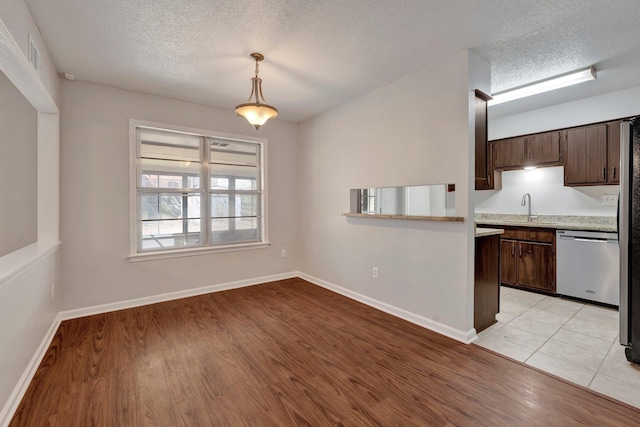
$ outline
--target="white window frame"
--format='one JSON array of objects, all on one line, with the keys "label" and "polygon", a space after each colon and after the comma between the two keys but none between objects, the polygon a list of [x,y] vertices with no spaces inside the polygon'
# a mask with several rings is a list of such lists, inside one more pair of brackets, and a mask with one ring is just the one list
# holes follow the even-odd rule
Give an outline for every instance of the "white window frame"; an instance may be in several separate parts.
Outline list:
[{"label": "white window frame", "polygon": [[[267,139],[243,135],[231,134],[133,119],[129,119],[129,207],[130,225],[130,253],[128,258],[130,262],[171,258],[204,254],[266,248],[271,244],[268,239],[267,196]],[[177,132],[207,138],[217,138],[228,139],[240,142],[249,142],[259,145],[260,149],[259,162],[260,190],[260,222],[259,226],[260,232],[258,241],[234,243],[219,245],[205,245],[209,238],[209,227],[204,228],[207,232],[205,241],[202,246],[159,250],[155,251],[150,250],[140,251],[138,247],[139,242],[138,201],[138,164],[139,160],[137,128],[162,131]],[[208,186],[202,190],[207,200],[213,192],[208,187],[209,176],[204,176],[201,185]],[[204,208],[201,222],[210,221],[210,213],[208,208]],[[204,205],[208,207],[211,204],[207,201]],[[205,168],[208,174],[208,164]]]}]

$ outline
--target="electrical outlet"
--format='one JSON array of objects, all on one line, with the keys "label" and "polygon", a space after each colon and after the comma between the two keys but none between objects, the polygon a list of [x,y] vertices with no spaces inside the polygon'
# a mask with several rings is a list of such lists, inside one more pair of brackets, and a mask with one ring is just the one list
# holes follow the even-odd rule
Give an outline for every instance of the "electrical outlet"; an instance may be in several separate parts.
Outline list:
[{"label": "electrical outlet", "polygon": [[51,284],[51,298],[53,298],[55,294],[55,284],[53,281]]},{"label": "electrical outlet", "polygon": [[618,201],[618,196],[616,195],[603,195],[602,198],[602,204],[605,205],[616,206]]},{"label": "electrical outlet", "polygon": [[287,256],[287,252],[286,249],[282,249],[281,252],[281,257],[283,258]]},{"label": "electrical outlet", "polygon": [[373,278],[378,279],[379,277],[379,271],[378,267],[373,267],[373,271],[372,272]]}]

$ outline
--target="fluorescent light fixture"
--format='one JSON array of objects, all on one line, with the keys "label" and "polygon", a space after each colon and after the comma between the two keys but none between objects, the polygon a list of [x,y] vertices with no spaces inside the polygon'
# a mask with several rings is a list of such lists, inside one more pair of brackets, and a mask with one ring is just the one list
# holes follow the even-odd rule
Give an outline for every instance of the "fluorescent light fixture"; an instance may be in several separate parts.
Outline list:
[{"label": "fluorescent light fixture", "polygon": [[589,68],[573,72],[534,83],[505,91],[497,93],[492,95],[493,99],[488,101],[488,105],[495,105],[514,100],[554,90],[584,82],[596,79],[597,77],[594,67]]},{"label": "fluorescent light fixture", "polygon": [[538,167],[534,166],[526,166],[525,165],[524,170],[529,171],[535,170]]}]

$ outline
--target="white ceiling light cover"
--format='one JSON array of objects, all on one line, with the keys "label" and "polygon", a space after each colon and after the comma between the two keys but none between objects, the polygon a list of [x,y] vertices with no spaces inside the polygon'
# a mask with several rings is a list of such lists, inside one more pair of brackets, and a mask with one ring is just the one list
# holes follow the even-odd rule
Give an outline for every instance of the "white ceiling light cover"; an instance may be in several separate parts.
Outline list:
[{"label": "white ceiling light cover", "polygon": [[597,75],[593,66],[586,69],[569,73],[564,75],[555,77],[498,93],[492,95],[492,99],[488,103],[489,106],[496,105],[518,99],[555,90],[596,79]]}]

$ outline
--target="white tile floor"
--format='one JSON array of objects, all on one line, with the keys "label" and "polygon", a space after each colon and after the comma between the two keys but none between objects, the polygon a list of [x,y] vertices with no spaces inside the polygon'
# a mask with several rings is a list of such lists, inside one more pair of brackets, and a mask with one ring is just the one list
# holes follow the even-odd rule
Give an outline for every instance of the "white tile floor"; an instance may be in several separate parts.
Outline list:
[{"label": "white tile floor", "polygon": [[618,344],[618,312],[611,309],[509,288],[501,287],[500,312],[497,317],[498,322],[478,334],[476,344],[619,400],[640,408],[640,367],[628,363],[625,357],[623,347]]}]

